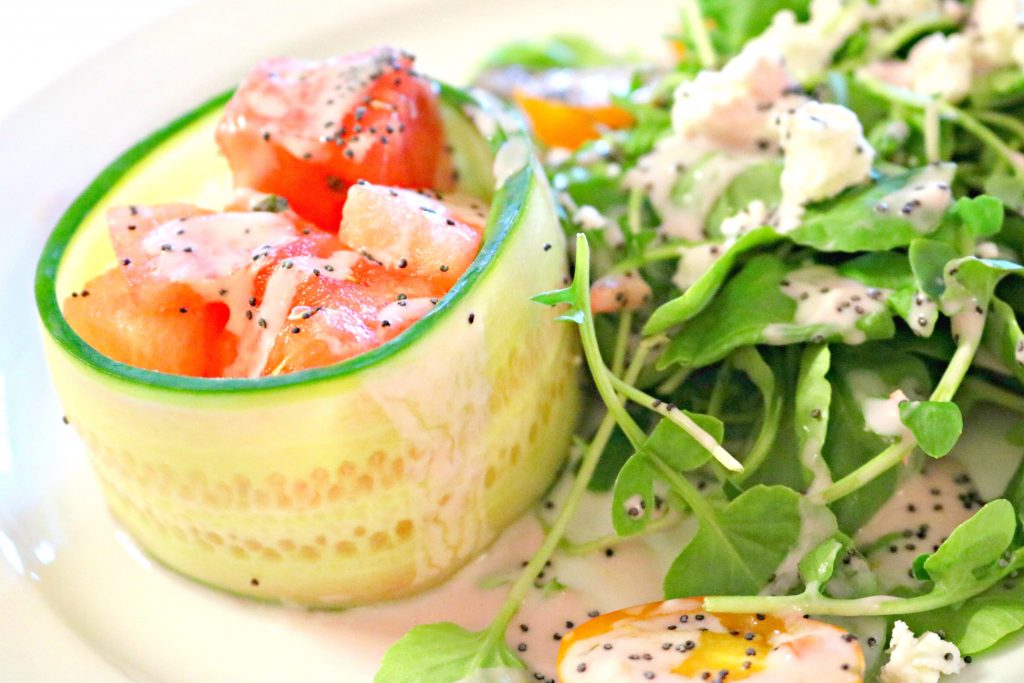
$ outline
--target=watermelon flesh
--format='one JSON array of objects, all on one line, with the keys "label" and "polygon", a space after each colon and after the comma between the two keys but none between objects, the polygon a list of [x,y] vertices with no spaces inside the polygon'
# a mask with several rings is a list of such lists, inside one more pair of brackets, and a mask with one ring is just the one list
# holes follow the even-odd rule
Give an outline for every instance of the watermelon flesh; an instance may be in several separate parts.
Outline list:
[{"label": "watermelon flesh", "polygon": [[[188,204],[112,208],[107,216],[118,265],[86,284],[87,296],[76,293],[63,302],[68,323],[88,344],[117,361],[160,372],[207,377],[254,377],[286,373],[333,364],[367,351],[395,337],[432,309],[473,261],[481,244],[486,208],[475,200],[363,183],[350,189],[340,233],[330,233],[299,217],[279,198],[249,191],[240,193],[225,212],[215,212]],[[264,205],[275,210],[251,210]]]},{"label": "watermelon flesh", "polygon": [[348,189],[361,178],[381,184],[405,187],[444,187],[451,183],[450,159],[446,150],[443,125],[433,83],[414,71],[412,56],[387,46],[360,53],[316,61],[287,58],[265,59],[249,72],[228,104],[217,131],[217,141],[232,170],[236,185],[286,196],[298,212],[327,231],[337,231]]},{"label": "watermelon flesh", "polygon": [[219,302],[206,302],[194,292],[182,288],[176,295],[177,308],[153,309],[139,304],[124,273],[114,268],[90,280],[80,292],[75,292],[64,301],[63,311],[68,323],[84,340],[101,353],[121,362],[144,369],[173,374],[206,377],[220,376],[225,368],[234,361],[236,340],[225,328],[229,313],[228,306]]}]

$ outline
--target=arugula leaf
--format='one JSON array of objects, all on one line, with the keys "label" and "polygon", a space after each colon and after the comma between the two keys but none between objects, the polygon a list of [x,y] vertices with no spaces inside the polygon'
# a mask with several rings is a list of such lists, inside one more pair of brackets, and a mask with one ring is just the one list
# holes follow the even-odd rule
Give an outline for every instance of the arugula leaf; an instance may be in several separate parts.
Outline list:
[{"label": "arugula leaf", "polygon": [[642,455],[637,454],[627,460],[619,472],[614,485],[611,511],[614,530],[620,536],[628,536],[643,532],[651,521],[655,508],[654,485],[654,473]]},{"label": "arugula leaf", "polygon": [[[616,479],[613,491],[612,519],[615,530],[622,537],[643,531],[654,517],[655,504],[653,483],[656,473],[648,461],[649,456],[655,456],[678,473],[699,468],[711,459],[711,454],[688,433],[673,422],[663,419],[658,424],[639,449],[624,465]],[[722,441],[724,434],[724,426],[721,421],[711,416],[681,411],[718,442]]]},{"label": "arugula leaf", "polygon": [[[836,347],[832,353],[832,364],[828,376],[832,389],[828,429],[822,453],[834,478],[838,481],[872,459],[887,446],[888,440],[867,429],[863,401],[868,398],[885,398],[898,387],[912,397],[925,396],[931,387],[931,375],[921,360],[907,353],[887,349],[884,355],[869,347]],[[890,498],[896,487],[898,472],[890,470],[831,505],[843,531],[852,536]]]},{"label": "arugula leaf", "polygon": [[823,457],[823,450],[827,434],[832,396],[832,387],[826,376],[831,365],[831,352],[827,345],[808,346],[804,351],[795,391],[795,408],[794,423],[805,480],[811,491],[818,491],[832,482],[830,470]]},{"label": "arugula leaf", "polygon": [[903,320],[916,336],[928,338],[932,335],[939,318],[939,312],[936,303],[925,293],[914,287],[906,287],[896,291],[886,300],[890,309]]},{"label": "arugula leaf", "polygon": [[750,203],[759,199],[768,207],[776,207],[781,203],[782,193],[780,180],[783,164],[780,160],[772,160],[748,167],[735,176],[715,202],[708,214],[705,224],[706,233],[712,237],[721,237],[720,227],[723,220],[747,208]]},{"label": "arugula leaf", "polygon": [[903,618],[915,632],[930,631],[942,633],[945,638],[956,644],[963,655],[974,655],[992,648],[1009,635],[1024,629],[1024,583],[1014,580],[996,585],[960,604],[918,614],[907,615]]},{"label": "arugula leaf", "polygon": [[953,447],[963,431],[963,419],[959,408],[955,403],[942,401],[909,401],[900,405],[900,419],[912,432],[919,447],[930,457],[937,458],[945,456]]},{"label": "arugula leaf", "polygon": [[859,281],[868,286],[893,290],[898,290],[915,284],[914,275],[909,261],[906,255],[891,251],[868,252],[844,262],[837,267],[839,274]]},{"label": "arugula leaf", "polygon": [[[674,336],[659,362],[661,368],[677,363],[689,367],[702,367],[722,359],[735,349],[760,343],[779,345],[815,340],[824,341],[841,340],[844,331],[831,324],[798,324],[793,321],[798,305],[782,291],[780,284],[793,269],[774,255],[762,254],[753,258],[725,285],[712,306],[687,322],[680,333]],[[869,339],[890,338],[895,331],[890,312],[883,310],[858,320],[857,327]]]},{"label": "arugula leaf", "polygon": [[985,237],[997,234],[1002,228],[1004,217],[1004,206],[1002,201],[995,197],[983,195],[974,198],[962,197],[954,204],[954,211],[972,233],[978,237]]},{"label": "arugula leaf", "polygon": [[987,504],[957,528],[923,564],[923,568],[934,585],[933,590],[939,589],[954,593],[966,592],[978,584],[986,573],[997,567],[1015,541],[1018,523],[1016,513],[1012,505],[1006,499],[998,499]]},{"label": "arugula leaf", "polygon": [[667,109],[649,104],[639,103],[630,98],[613,95],[612,100],[615,105],[623,109],[634,118],[634,124],[626,133],[621,143],[622,150],[628,159],[634,159],[650,152],[654,147],[656,142],[667,135],[671,130],[671,118],[670,113]]},{"label": "arugula leaf", "polygon": [[528,680],[524,666],[501,639],[490,638],[490,631],[471,632],[452,623],[444,622],[417,626],[413,628],[388,650],[374,679],[375,683],[454,683],[473,674],[490,669],[515,669],[524,670],[522,680]]},{"label": "arugula leaf", "polygon": [[718,594],[753,594],[761,590],[798,539],[801,525],[799,507],[801,496],[788,487],[759,485],[744,492],[720,511],[700,520],[701,528],[675,560],[665,577],[664,590],[666,598]]},{"label": "arugula leaf", "polygon": [[[837,269],[841,275],[855,279],[869,286],[891,290],[892,294],[886,300],[888,307],[905,322],[910,329],[918,336],[928,337],[933,333],[938,317],[937,306],[925,306],[927,294],[919,290],[911,265],[906,255],[891,251],[866,253],[843,263]],[[938,276],[941,282],[942,274],[940,268]],[[915,240],[912,245],[922,240]]]},{"label": "arugula leaf", "polygon": [[807,589],[819,589],[824,586],[833,575],[838,557],[845,547],[841,542],[834,538],[829,538],[817,546],[800,560],[798,567],[800,577]]},{"label": "arugula leaf", "polygon": [[784,397],[780,386],[771,367],[754,347],[747,347],[736,351],[731,357],[734,367],[747,375],[756,387],[761,395],[763,407],[763,415],[759,432],[744,461],[744,471],[732,477],[731,481],[736,484],[746,481],[763,463],[767,459],[776,440],[784,409]]},{"label": "arugula leaf", "polygon": [[988,177],[984,183],[984,191],[1004,203],[1005,207],[1019,212],[1024,210],[1024,179],[1016,175],[1011,175],[998,171]]},{"label": "arugula leaf", "polygon": [[[912,219],[903,214],[900,206],[890,206],[900,192],[916,185],[925,173],[931,183],[937,180],[935,168],[914,169],[897,175],[880,177],[874,184],[849,189],[835,198],[809,206],[800,226],[786,234],[793,242],[827,252],[883,251],[906,245],[939,227],[943,217],[942,213],[926,214],[920,206]],[[956,168],[948,164],[944,176],[947,182],[951,183]]]},{"label": "arugula leaf", "polygon": [[807,19],[809,11],[810,0],[760,0],[756,2],[737,2],[733,0],[700,0],[700,6],[704,16],[713,26],[711,36],[717,50],[721,53],[729,55],[738,53],[746,42],[766,30],[777,12],[788,9],[794,11],[801,20]]},{"label": "arugula leaf", "polygon": [[[707,597],[703,607],[710,611],[741,612],[769,612],[798,609],[810,614],[847,616],[898,615],[905,619],[907,615],[929,612],[960,604],[988,590],[1024,565],[1024,551],[1015,544],[1018,524],[1014,508],[1007,500],[996,500],[987,504],[957,528],[935,553],[916,563],[918,570],[930,579],[931,587],[926,592],[910,597],[876,596],[872,598],[837,599],[822,595],[818,581],[810,581],[802,594],[788,596],[739,596]],[[810,579],[820,578],[828,568],[825,562],[818,562],[819,571],[814,571],[814,560],[822,558],[817,552],[804,568]]]},{"label": "arugula leaf", "polygon": [[783,239],[779,234],[769,227],[761,227],[744,234],[726,248],[724,252],[701,277],[680,296],[663,304],[654,312],[644,328],[644,333],[648,335],[656,334],[688,320],[701,312],[708,304],[719,290],[740,256],[757,248],[775,243]]},{"label": "arugula leaf", "polygon": [[621,178],[611,176],[604,172],[606,164],[600,163],[585,167],[574,165],[556,175],[552,184],[557,188],[563,188],[578,206],[590,205],[603,213],[609,213],[613,208],[625,204],[627,193],[620,188]]},{"label": "arugula leaf", "polygon": [[634,452],[626,436],[622,433],[621,429],[615,428],[612,432],[598,462],[594,472],[588,485],[589,490],[597,492],[610,491],[613,487],[617,476],[623,466]]},{"label": "arugula leaf", "polygon": [[910,265],[917,282],[918,288],[934,299],[938,298],[945,292],[945,273],[946,265],[960,256],[956,249],[948,243],[924,238],[914,240],[910,243],[908,253]]},{"label": "arugula leaf", "polygon": [[997,298],[993,298],[990,303],[990,313],[986,320],[986,327],[983,340],[987,348],[1002,361],[1006,369],[1019,380],[1024,381],[1024,335],[1012,307]]},{"label": "arugula leaf", "polygon": [[943,302],[953,304],[957,298],[967,295],[973,295],[982,306],[988,303],[997,283],[1007,275],[1024,271],[1024,265],[998,259],[985,259],[969,256],[948,264],[945,272],[946,288],[943,294]]},{"label": "arugula leaf", "polygon": [[[667,420],[661,420],[644,444],[641,452],[654,454],[677,471],[688,471],[696,469],[709,461],[712,455],[688,433],[676,424]],[[720,443],[724,435],[724,424],[713,416],[684,411],[680,411],[691,418],[696,424]]]},{"label": "arugula leaf", "polygon": [[691,367],[701,367],[722,359],[734,349],[761,342],[767,325],[791,321],[796,311],[797,303],[782,292],[780,283],[791,268],[774,256],[761,254],[751,260],[724,287],[716,299],[712,310],[706,311],[689,320],[683,331],[673,338],[659,363],[659,368],[677,363]]}]

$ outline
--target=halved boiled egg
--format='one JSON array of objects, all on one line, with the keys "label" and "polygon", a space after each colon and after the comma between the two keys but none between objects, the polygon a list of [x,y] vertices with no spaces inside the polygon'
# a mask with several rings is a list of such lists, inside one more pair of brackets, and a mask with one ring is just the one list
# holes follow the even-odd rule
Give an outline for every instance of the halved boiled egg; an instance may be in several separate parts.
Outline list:
[{"label": "halved boiled egg", "polygon": [[650,603],[605,614],[584,623],[563,637],[558,656],[558,674],[562,683],[645,683],[649,681],[711,683],[732,683],[739,680],[755,683],[862,683],[865,667],[863,654],[856,637],[836,626],[807,618],[796,612],[769,615],[711,613],[703,610],[701,598],[689,598]]}]

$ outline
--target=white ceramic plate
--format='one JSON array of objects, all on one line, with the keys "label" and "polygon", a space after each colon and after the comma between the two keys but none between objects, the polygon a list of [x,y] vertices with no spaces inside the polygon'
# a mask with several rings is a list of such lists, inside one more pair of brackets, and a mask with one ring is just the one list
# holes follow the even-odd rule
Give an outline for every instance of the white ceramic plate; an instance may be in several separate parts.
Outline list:
[{"label": "white ceramic plate", "polygon": [[[99,55],[29,102],[0,125],[0,191],[3,197],[5,246],[0,258],[0,440],[0,632],[0,680],[21,683],[76,681],[301,681],[369,682],[380,652],[398,635],[372,619],[347,621],[332,613],[313,614],[259,605],[209,591],[150,564],[109,520],[74,432],[64,427],[42,358],[32,290],[33,267],[50,228],[77,193],[115,155],[152,130],[234,83],[257,58],[273,54],[320,56],[391,42],[416,52],[421,70],[455,82],[466,79],[477,60],[502,41],[558,31],[585,32],[614,47],[656,45],[677,19],[674,0],[650,0],[630,5],[613,0],[582,0],[575,2],[476,0],[383,0],[360,4],[326,0],[213,0],[185,9]],[[959,681],[1018,681],[1024,653],[1009,651],[977,667]],[[483,625],[488,619],[486,604],[470,610],[467,625]]]}]

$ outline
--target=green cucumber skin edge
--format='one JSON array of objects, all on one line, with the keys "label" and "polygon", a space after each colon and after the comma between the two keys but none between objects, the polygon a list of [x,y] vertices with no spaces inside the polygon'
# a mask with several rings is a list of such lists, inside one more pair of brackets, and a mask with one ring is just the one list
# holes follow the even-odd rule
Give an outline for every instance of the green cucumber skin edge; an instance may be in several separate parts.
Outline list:
[{"label": "green cucumber skin edge", "polygon": [[[511,176],[495,196],[488,219],[485,244],[468,269],[436,307],[404,333],[376,348],[335,365],[283,375],[253,379],[200,378],[166,374],[134,367],[108,358],[85,343],[64,319],[56,294],[56,278],[66,248],[88,214],[106,196],[107,192],[137,164],[174,136],[224,105],[235,91],[231,90],[216,96],[156,131],[120,155],[97,176],[73,202],[62,216],[45,244],[37,266],[34,289],[38,313],[46,334],[74,359],[105,378],[123,384],[125,389],[140,390],[151,396],[155,391],[166,394],[165,399],[195,397],[206,395],[232,395],[275,392],[314,385],[323,381],[353,376],[363,370],[394,357],[426,335],[472,290],[474,285],[492,269],[509,237],[519,225],[537,181],[530,165]],[[442,85],[439,93],[443,103],[458,111],[466,96],[458,89]]]},{"label": "green cucumber skin edge", "polygon": [[[74,333],[61,315],[56,288],[62,259],[75,253],[75,237],[84,220],[137,165],[211,119],[229,95],[224,93],[168,125],[122,154],[87,187],[59,222],[42,255],[37,273],[36,295],[52,377],[68,419],[82,438],[110,510],[144,551],[161,564],[201,584],[239,596],[327,610],[397,598],[435,586],[485,548],[547,488],[564,459],[578,407],[577,372],[567,361],[574,338],[528,297],[565,275],[566,258],[552,201],[535,160],[508,177],[494,198],[480,254],[449,294],[420,323],[387,344],[335,366],[270,378],[231,380],[175,376],[133,368],[101,356]],[[538,344],[555,343],[543,369],[514,359],[519,342]],[[453,142],[477,143],[469,119],[448,105],[461,119],[450,123]],[[526,254],[546,242],[557,244],[541,272],[529,267]],[[430,555],[431,539],[454,529],[444,557]],[[456,464],[460,476],[452,480],[430,468],[434,460]],[[447,491],[456,494],[451,508],[466,514],[427,514],[448,504],[439,501]],[[482,175],[491,171],[481,158],[468,166]],[[445,364],[422,361],[447,352]],[[248,541],[259,541],[260,548],[242,551]]]}]

